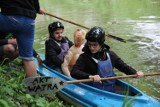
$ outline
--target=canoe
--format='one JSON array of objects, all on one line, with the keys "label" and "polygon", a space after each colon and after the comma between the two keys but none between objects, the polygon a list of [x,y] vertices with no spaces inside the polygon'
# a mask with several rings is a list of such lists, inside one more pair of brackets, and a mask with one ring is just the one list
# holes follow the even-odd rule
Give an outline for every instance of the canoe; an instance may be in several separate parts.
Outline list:
[{"label": "canoe", "polygon": [[[129,107],[133,107],[160,107],[160,102],[147,95],[141,91],[129,84],[121,80],[118,80],[116,84],[122,88],[125,89],[129,90],[128,93],[132,93],[127,95],[123,94],[114,93],[101,90],[90,86],[83,83],[69,84],[68,84],[62,89],[56,93],[58,97],[68,103],[77,107],[122,107],[122,106],[125,102],[125,107],[128,107],[127,105],[133,105]],[[75,80],[74,78],[70,78],[66,76],[61,73],[50,68],[44,64],[42,64],[38,66],[36,59],[34,61],[36,65],[38,73],[43,76],[51,76],[57,78],[59,78],[65,81],[68,81]],[[44,59],[44,55],[42,54],[40,54],[40,56],[43,60]]]}]

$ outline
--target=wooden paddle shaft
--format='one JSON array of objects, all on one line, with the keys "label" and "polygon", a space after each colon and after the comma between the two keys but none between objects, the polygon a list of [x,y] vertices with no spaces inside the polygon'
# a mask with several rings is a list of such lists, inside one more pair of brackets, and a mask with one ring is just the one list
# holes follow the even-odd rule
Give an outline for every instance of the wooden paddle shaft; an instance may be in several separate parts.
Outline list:
[{"label": "wooden paddle shaft", "polygon": [[[116,76],[104,78],[101,78],[102,81],[105,80],[120,79],[127,78],[137,77],[137,75],[128,75],[124,76]],[[69,84],[77,83],[86,82],[90,82],[94,80],[92,79],[81,79],[83,80],[79,80],[65,81]],[[160,75],[160,72],[152,72],[154,73],[149,73],[143,75],[145,76],[149,76]]]},{"label": "wooden paddle shaft", "polygon": [[[57,16],[51,14],[46,12],[45,15],[52,16],[50,17],[55,17],[56,18],[64,21],[78,26],[89,30],[90,28],[87,27],[79,24],[72,21],[67,20]],[[112,34],[109,34],[105,35],[111,38],[115,39],[122,42],[126,43],[126,40],[123,39],[119,37],[111,35]]]},{"label": "wooden paddle shaft", "polygon": [[45,13],[45,14],[56,18],[62,20],[66,22],[69,22],[70,23],[78,26],[89,30],[90,28],[87,27],[74,22],[67,20],[57,16],[47,13]]}]

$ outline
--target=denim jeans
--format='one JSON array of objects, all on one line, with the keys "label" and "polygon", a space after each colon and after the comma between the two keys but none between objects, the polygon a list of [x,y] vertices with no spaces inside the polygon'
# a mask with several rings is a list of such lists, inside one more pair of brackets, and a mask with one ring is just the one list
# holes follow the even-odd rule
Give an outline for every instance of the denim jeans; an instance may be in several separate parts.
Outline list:
[{"label": "denim jeans", "polygon": [[19,57],[26,60],[32,60],[33,58],[33,46],[34,38],[35,24],[35,20],[28,17],[17,15],[2,15],[0,12],[0,32],[6,32],[13,33],[13,34],[16,38],[18,46],[19,52]]}]

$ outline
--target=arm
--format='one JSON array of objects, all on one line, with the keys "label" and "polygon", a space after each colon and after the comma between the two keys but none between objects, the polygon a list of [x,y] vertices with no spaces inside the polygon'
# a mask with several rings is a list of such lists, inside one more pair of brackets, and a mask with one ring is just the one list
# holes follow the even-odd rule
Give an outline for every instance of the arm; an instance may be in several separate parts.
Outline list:
[{"label": "arm", "polygon": [[76,63],[73,68],[71,72],[71,76],[77,79],[88,79],[89,78],[89,74],[85,72],[84,73],[86,62],[85,64],[85,60],[83,56],[81,55],[80,54],[79,58],[78,58]]},{"label": "arm", "polygon": [[87,55],[86,56],[84,52],[83,54],[81,54],[76,62],[76,63],[73,68],[71,72],[71,76],[78,79],[88,79],[91,74],[92,76],[97,74],[97,65],[93,60],[92,58]]},{"label": "arm", "polygon": [[[48,57],[51,62],[51,63],[60,68],[61,68],[61,64],[64,62],[60,60],[62,59],[60,59],[56,56],[61,52],[61,50],[57,44],[52,40],[48,40],[47,42],[46,40],[45,46],[45,50],[46,52],[45,53],[47,57]],[[48,60],[47,58],[46,60]]]},{"label": "arm", "polygon": [[45,11],[44,10],[40,8],[39,0],[34,0],[34,6],[37,13],[41,14],[45,14]]},{"label": "arm", "polygon": [[64,59],[64,61],[61,67],[64,74],[67,76],[71,77],[70,72],[68,66],[69,68],[69,64],[71,60],[73,57],[73,53],[69,50],[67,54]]},{"label": "arm", "polygon": [[97,75],[97,65],[94,60],[90,57],[86,55],[82,54],[81,54],[76,63],[74,66],[73,70],[71,72],[71,76],[78,79],[93,79],[93,81],[98,82],[102,83],[101,82],[101,79],[99,75]]},{"label": "arm", "polygon": [[34,0],[34,6],[37,13],[39,13],[40,9],[39,0]]},{"label": "arm", "polygon": [[113,67],[117,68],[118,70],[128,75],[135,74],[136,74],[137,71],[130,66],[125,63],[121,58],[112,51],[109,52],[111,59],[111,60]]},{"label": "arm", "polygon": [[42,63],[42,60],[36,51],[33,49],[33,55],[37,60],[39,65],[40,64]]},{"label": "arm", "polygon": [[132,68],[132,67],[127,65],[121,58],[112,51],[110,51],[111,60],[113,65],[113,67],[117,68],[119,71],[123,72],[128,75],[132,74],[136,74],[136,70]]},{"label": "arm", "polygon": [[39,55],[38,54],[33,48],[33,55],[35,58]]}]

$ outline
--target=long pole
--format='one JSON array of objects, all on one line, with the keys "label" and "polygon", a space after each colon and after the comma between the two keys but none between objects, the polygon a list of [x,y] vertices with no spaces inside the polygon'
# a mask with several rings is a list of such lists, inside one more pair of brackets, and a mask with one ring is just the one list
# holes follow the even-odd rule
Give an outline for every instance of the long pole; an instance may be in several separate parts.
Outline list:
[{"label": "long pole", "polygon": [[[72,21],[70,21],[66,19],[64,19],[60,17],[54,15],[46,12],[45,15],[46,15],[59,19],[72,24],[78,26],[89,30],[90,28],[82,25],[74,22]],[[110,35],[112,34],[108,34],[105,36],[112,38],[121,42],[127,43],[125,42],[128,42],[124,39],[116,36]]]},{"label": "long pole", "polygon": [[[138,76],[134,74],[134,75],[118,76],[109,77],[105,78],[101,78],[102,81],[105,80],[120,79],[129,78],[137,77]],[[86,82],[90,82],[94,80],[92,79],[81,79],[83,80],[79,80],[65,81],[69,84],[77,83]],[[147,73],[143,75],[145,76],[151,76],[160,75],[160,71],[159,72]]]}]

